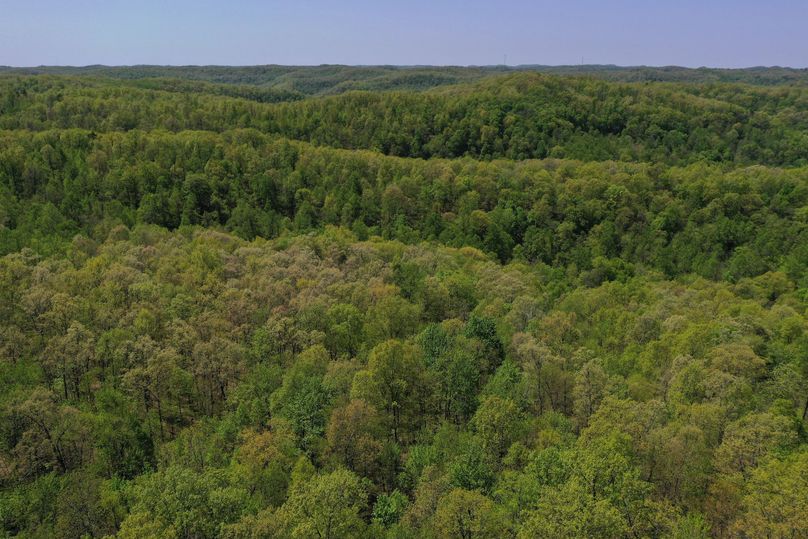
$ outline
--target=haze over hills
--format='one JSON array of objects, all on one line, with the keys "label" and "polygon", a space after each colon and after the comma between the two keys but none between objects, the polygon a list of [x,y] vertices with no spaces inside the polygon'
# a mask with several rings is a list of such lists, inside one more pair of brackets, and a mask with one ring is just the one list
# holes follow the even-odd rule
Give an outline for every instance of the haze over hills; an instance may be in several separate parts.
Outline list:
[{"label": "haze over hills", "polygon": [[161,78],[174,78],[233,84],[245,84],[277,87],[310,95],[338,93],[353,90],[422,90],[437,86],[473,81],[494,74],[521,71],[532,71],[551,74],[589,76],[608,80],[629,82],[646,81],[675,82],[736,82],[761,85],[788,84],[803,84],[808,82],[808,69],[780,67],[754,67],[739,69],[664,67],[596,65],[547,66],[543,65],[497,66],[348,66],[341,65],[297,66],[268,65],[260,66],[110,66],[95,65],[81,67],[59,66],[17,67],[0,67],[0,72],[28,74],[94,75],[126,79]]}]

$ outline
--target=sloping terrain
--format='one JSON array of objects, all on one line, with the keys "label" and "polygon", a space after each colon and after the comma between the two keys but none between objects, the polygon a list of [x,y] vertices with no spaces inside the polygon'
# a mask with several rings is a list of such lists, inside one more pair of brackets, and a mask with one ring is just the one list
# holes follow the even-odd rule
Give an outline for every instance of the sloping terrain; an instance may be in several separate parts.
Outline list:
[{"label": "sloping terrain", "polygon": [[[808,88],[778,83],[796,73],[656,70],[659,78],[688,78],[688,82],[632,82],[455,68],[141,68],[42,69],[45,75],[0,74],[0,524],[5,535],[24,537],[340,538],[799,537],[808,535],[808,274]],[[704,81],[760,76],[768,86]],[[633,78],[638,71],[602,68],[602,77]]]}]

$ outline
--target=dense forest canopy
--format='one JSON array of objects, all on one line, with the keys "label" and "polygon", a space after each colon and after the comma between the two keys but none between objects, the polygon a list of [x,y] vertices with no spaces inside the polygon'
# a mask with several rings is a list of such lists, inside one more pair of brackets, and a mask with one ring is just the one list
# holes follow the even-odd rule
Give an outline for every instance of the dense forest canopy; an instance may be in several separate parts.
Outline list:
[{"label": "dense forest canopy", "polygon": [[219,132],[235,128],[253,128],[294,139],[347,149],[366,149],[403,157],[458,157],[523,159],[552,157],[587,160],[614,160],[680,164],[702,161],[727,163],[796,166],[808,164],[808,87],[765,88],[746,85],[613,83],[581,78],[563,78],[531,73],[520,73],[422,92],[351,92],[337,96],[301,100],[295,92],[157,79],[134,82],[55,77],[0,77],[0,130],[88,129],[97,132],[144,130],[202,130]]},{"label": "dense forest canopy", "polygon": [[4,536],[160,538],[611,538],[808,537],[808,93],[801,70],[694,70],[654,68],[486,68],[95,67],[12,70],[0,75],[0,522]]},{"label": "dense forest canopy", "polygon": [[756,67],[740,69],[666,67],[598,65],[549,66],[545,65],[443,67],[423,66],[353,66],[340,65],[296,66],[272,65],[234,67],[228,66],[159,66],[155,65],[121,66],[92,65],[83,67],[47,66],[15,68],[0,65],[0,72],[30,75],[67,75],[96,76],[132,80],[142,80],[152,78],[174,78],[232,84],[244,84],[294,90],[310,95],[334,94],[352,90],[422,90],[437,86],[470,82],[504,73],[527,72],[583,76],[614,81],[633,82],[687,82],[696,83],[729,82],[761,85],[808,84],[808,69],[780,67]]}]

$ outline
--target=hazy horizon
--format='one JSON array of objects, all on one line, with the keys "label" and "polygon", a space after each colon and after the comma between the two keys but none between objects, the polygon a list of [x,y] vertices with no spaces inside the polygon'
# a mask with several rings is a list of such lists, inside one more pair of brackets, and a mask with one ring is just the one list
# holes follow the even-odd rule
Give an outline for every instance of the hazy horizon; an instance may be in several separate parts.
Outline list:
[{"label": "hazy horizon", "polygon": [[513,64],[392,64],[388,63],[370,64],[321,63],[299,64],[270,63],[266,64],[213,64],[209,63],[189,64],[50,64],[28,65],[14,65],[0,64],[1,68],[22,69],[53,68],[72,68],[81,69],[98,67],[105,68],[161,67],[176,68],[239,68],[262,67],[287,67],[291,68],[322,67],[378,68],[382,67],[395,68],[494,68],[514,69],[535,67],[558,68],[574,68],[603,67],[623,69],[693,69],[740,70],[763,69],[775,69],[806,70],[808,67],[802,67],[783,65],[755,65],[731,67],[712,66],[710,65],[688,66],[672,64],[662,65],[644,64],[630,65],[607,63],[609,64],[547,64],[535,63]]}]

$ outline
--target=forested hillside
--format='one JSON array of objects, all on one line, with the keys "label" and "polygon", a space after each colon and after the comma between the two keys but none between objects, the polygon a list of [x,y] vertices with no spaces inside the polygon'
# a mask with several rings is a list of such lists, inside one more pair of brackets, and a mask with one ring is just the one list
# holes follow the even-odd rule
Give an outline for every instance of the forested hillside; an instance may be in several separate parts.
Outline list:
[{"label": "forested hillside", "polygon": [[[7,537],[234,538],[609,538],[808,537],[808,88],[767,79],[768,86],[715,82],[620,82],[532,73],[474,75],[462,69],[368,68],[363,92],[315,89],[327,72],[274,68],[143,68],[59,75],[0,74],[0,526]],[[357,85],[356,71],[332,69],[330,84]],[[270,74],[307,82],[268,84]],[[410,77],[397,91],[391,76]],[[729,71],[727,81],[751,76]]]},{"label": "forested hillside", "polygon": [[598,65],[549,66],[545,65],[442,67],[422,66],[358,66],[336,65],[302,66],[271,65],[234,67],[226,66],[159,66],[155,65],[121,66],[90,65],[81,67],[45,66],[24,68],[0,67],[0,73],[50,75],[96,76],[129,80],[147,80],[151,78],[170,78],[231,84],[244,84],[297,91],[309,95],[335,94],[353,90],[423,90],[439,86],[477,81],[485,77],[506,73],[527,72],[582,76],[613,81],[634,82],[650,81],[704,83],[727,82],[768,86],[779,85],[805,85],[808,81],[808,69],[777,67],[758,67],[739,69],[665,67]]},{"label": "forested hillside", "polygon": [[296,93],[232,86],[154,79],[132,82],[46,77],[0,77],[0,130],[37,130],[80,128],[99,132],[141,130],[203,130],[219,132],[235,128],[253,128],[299,140],[348,149],[366,149],[403,157],[457,157],[522,159],[551,157],[590,160],[615,160],[678,164],[706,161],[737,164],[803,165],[808,163],[808,88],[790,87],[763,88],[739,85],[630,84],[522,73],[424,92],[352,92],[338,96],[300,100]]}]

